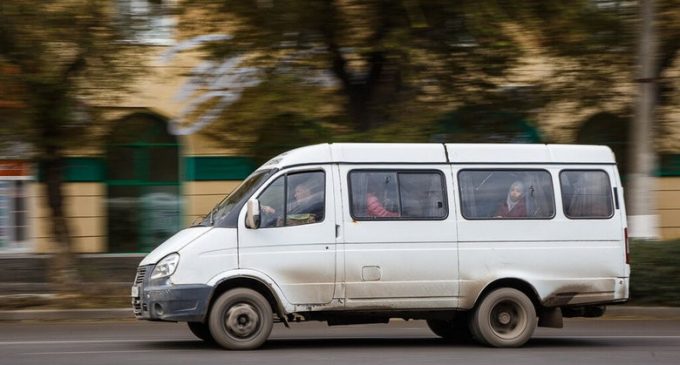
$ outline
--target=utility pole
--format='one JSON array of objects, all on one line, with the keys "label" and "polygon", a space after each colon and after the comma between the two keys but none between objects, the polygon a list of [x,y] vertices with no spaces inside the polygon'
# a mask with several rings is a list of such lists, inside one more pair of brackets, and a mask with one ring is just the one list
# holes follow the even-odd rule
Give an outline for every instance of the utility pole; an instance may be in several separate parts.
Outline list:
[{"label": "utility pole", "polygon": [[637,88],[637,96],[634,119],[631,128],[631,156],[629,196],[631,201],[629,207],[629,233],[631,237],[646,239],[655,239],[659,238],[657,218],[654,209],[655,205],[654,178],[656,159],[654,147],[653,124],[655,117],[654,112],[656,100],[657,82],[657,68],[656,64],[657,44],[654,26],[654,0],[639,0],[640,12],[640,28],[636,76]]}]

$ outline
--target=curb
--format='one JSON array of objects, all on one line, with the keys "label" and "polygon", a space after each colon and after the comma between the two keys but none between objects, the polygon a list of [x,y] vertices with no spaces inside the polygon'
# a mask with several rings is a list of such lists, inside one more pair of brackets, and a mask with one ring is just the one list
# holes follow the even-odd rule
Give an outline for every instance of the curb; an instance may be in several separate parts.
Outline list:
[{"label": "curb", "polygon": [[[104,309],[61,309],[39,310],[0,310],[0,321],[54,320],[120,320],[135,319],[132,308],[106,308]],[[614,305],[608,307],[602,319],[680,319],[680,307],[655,307],[633,306]]]}]

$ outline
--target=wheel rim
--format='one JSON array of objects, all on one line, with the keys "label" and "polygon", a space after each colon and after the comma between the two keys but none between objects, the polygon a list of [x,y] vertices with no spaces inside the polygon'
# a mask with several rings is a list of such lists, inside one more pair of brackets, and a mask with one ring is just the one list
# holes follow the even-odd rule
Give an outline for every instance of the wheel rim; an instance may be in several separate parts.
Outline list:
[{"label": "wheel rim", "polygon": [[227,332],[232,336],[239,339],[246,339],[256,334],[259,330],[261,321],[259,313],[253,305],[246,303],[239,303],[230,307],[226,313],[224,322]]},{"label": "wheel rim", "polygon": [[527,327],[527,314],[524,308],[517,302],[509,300],[503,300],[496,303],[492,308],[489,319],[491,327],[496,335],[504,339],[510,339],[515,338],[521,334]]}]

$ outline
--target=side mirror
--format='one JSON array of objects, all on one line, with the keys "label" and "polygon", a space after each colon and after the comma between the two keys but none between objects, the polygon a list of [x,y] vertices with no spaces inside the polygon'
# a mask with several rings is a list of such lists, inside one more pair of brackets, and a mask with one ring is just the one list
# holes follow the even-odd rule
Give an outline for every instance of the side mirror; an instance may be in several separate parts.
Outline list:
[{"label": "side mirror", "polygon": [[250,199],[247,203],[246,219],[245,223],[246,227],[251,229],[255,229],[259,228],[260,224],[260,202],[256,199]]}]

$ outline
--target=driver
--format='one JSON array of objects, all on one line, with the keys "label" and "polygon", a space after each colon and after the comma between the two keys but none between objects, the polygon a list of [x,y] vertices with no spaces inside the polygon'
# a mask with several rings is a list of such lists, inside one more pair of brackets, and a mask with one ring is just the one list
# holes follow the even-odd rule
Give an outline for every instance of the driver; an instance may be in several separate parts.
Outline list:
[{"label": "driver", "polygon": [[[293,191],[292,198],[287,205],[287,220],[286,225],[296,225],[316,222],[323,219],[323,194],[313,194],[311,188],[303,182],[295,186]],[[277,215],[276,209],[266,205],[262,207],[263,214],[273,216]],[[283,226],[284,224],[282,215],[278,215],[276,226]]]}]

